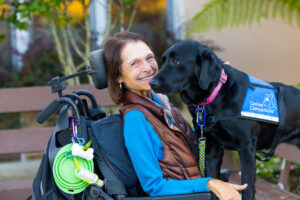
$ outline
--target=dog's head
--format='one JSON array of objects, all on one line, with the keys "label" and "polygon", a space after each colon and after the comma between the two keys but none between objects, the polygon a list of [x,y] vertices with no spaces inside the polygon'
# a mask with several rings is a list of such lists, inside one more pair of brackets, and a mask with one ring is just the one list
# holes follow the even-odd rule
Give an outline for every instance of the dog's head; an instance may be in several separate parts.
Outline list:
[{"label": "dog's head", "polygon": [[150,83],[152,89],[156,92],[167,94],[172,93],[179,93],[186,104],[196,104],[207,98],[218,82],[221,72],[221,66],[223,63],[209,48],[195,41],[189,40],[180,41],[171,46],[162,56],[162,65],[158,74],[154,77]]}]

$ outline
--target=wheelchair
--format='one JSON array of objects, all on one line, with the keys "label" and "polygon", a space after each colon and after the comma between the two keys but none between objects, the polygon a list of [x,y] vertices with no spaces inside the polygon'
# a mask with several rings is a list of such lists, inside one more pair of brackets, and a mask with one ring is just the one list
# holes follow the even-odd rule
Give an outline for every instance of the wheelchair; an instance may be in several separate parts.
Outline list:
[{"label": "wheelchair", "polygon": [[[106,69],[103,60],[102,50],[96,50],[91,52],[89,56],[90,66],[88,70],[83,71],[64,77],[56,77],[48,81],[53,93],[58,93],[58,98],[54,100],[38,115],[37,120],[40,124],[44,122],[54,113],[58,114],[54,131],[45,150],[41,164],[33,183],[32,194],[28,199],[34,199],[52,200],[56,199],[89,200],[163,200],[185,200],[189,199],[200,200],[208,200],[213,197],[212,193],[208,192],[179,195],[161,196],[151,197],[142,190],[126,149],[124,143],[122,120],[120,113],[108,115],[99,107],[93,94],[86,90],[80,90],[67,94],[63,94],[63,90],[67,87],[64,82],[68,79],[87,74],[91,75],[95,87],[100,90],[107,88],[107,84]],[[91,146],[94,150],[94,156],[93,160],[94,168],[94,172],[104,184],[102,187],[94,183],[87,184],[80,193],[74,192],[72,188],[67,186],[62,187],[58,187],[58,179],[54,173],[58,173],[52,168],[56,168],[55,160],[60,150],[74,139],[74,124],[76,124],[76,137],[86,141],[92,140]],[[225,169],[221,171],[221,180],[228,181],[229,171]]]}]

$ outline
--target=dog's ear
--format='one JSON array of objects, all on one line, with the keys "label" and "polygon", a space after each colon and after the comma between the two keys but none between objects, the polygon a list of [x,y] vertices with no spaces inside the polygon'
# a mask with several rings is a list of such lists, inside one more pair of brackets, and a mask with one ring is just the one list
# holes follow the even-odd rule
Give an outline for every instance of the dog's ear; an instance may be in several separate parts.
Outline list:
[{"label": "dog's ear", "polygon": [[221,72],[221,68],[218,64],[218,59],[216,55],[209,49],[207,48],[204,49],[199,47],[196,59],[196,64],[195,71],[196,75],[199,79],[199,85],[203,90],[207,90],[212,83],[219,77]]}]

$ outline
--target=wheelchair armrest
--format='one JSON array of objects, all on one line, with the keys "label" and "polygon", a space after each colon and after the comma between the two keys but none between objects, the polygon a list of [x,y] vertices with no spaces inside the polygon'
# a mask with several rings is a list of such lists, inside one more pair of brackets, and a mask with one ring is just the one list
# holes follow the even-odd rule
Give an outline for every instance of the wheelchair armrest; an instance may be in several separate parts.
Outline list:
[{"label": "wheelchair armrest", "polygon": [[[107,200],[118,200],[116,199],[125,200],[191,200],[189,199],[198,200],[210,200],[212,197],[212,193],[210,192],[197,193],[189,194],[169,195],[165,196],[149,197],[126,197],[123,195],[118,196],[120,197],[114,198],[113,198],[108,195],[104,192],[102,188],[101,188],[97,185],[91,184],[86,188],[90,188],[85,190],[84,195],[89,195],[94,197],[98,197]],[[230,170],[228,169],[221,169],[220,174],[220,179],[226,182],[228,182],[230,174]]]},{"label": "wheelchair armrest", "polygon": [[[122,199],[123,200],[191,200],[189,199],[198,200],[210,200],[212,196],[212,193],[210,192],[204,192],[202,193],[187,194],[177,195],[162,196],[154,197],[130,197]],[[227,182],[229,181],[230,171],[229,169],[221,169],[220,174],[220,179],[225,182]]]},{"label": "wheelchair armrest", "polygon": [[123,199],[124,200],[192,200],[190,199],[197,200],[210,200],[212,196],[212,193],[208,192],[204,192],[202,193],[185,194],[177,195],[160,196],[154,197],[131,197]]},{"label": "wheelchair armrest", "polygon": [[195,193],[191,194],[171,195],[166,196],[148,197],[125,197],[124,195],[120,195],[120,196],[114,198],[107,194],[102,188],[97,185],[93,184],[92,184],[87,187],[83,193],[82,199],[94,199],[113,200],[192,200],[190,199],[197,200],[210,200],[212,196],[212,192]]},{"label": "wheelchair armrest", "polygon": [[220,180],[225,181],[223,182],[228,182],[229,181],[230,171],[229,169],[221,169],[220,172]]}]

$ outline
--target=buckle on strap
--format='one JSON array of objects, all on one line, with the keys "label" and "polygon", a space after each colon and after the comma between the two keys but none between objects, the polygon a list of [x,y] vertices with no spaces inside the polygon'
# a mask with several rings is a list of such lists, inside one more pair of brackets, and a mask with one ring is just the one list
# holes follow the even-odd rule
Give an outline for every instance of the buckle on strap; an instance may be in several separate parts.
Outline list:
[{"label": "buckle on strap", "polygon": [[225,73],[224,69],[222,69],[221,74],[220,80],[224,85],[226,83],[227,79],[227,75]]}]

